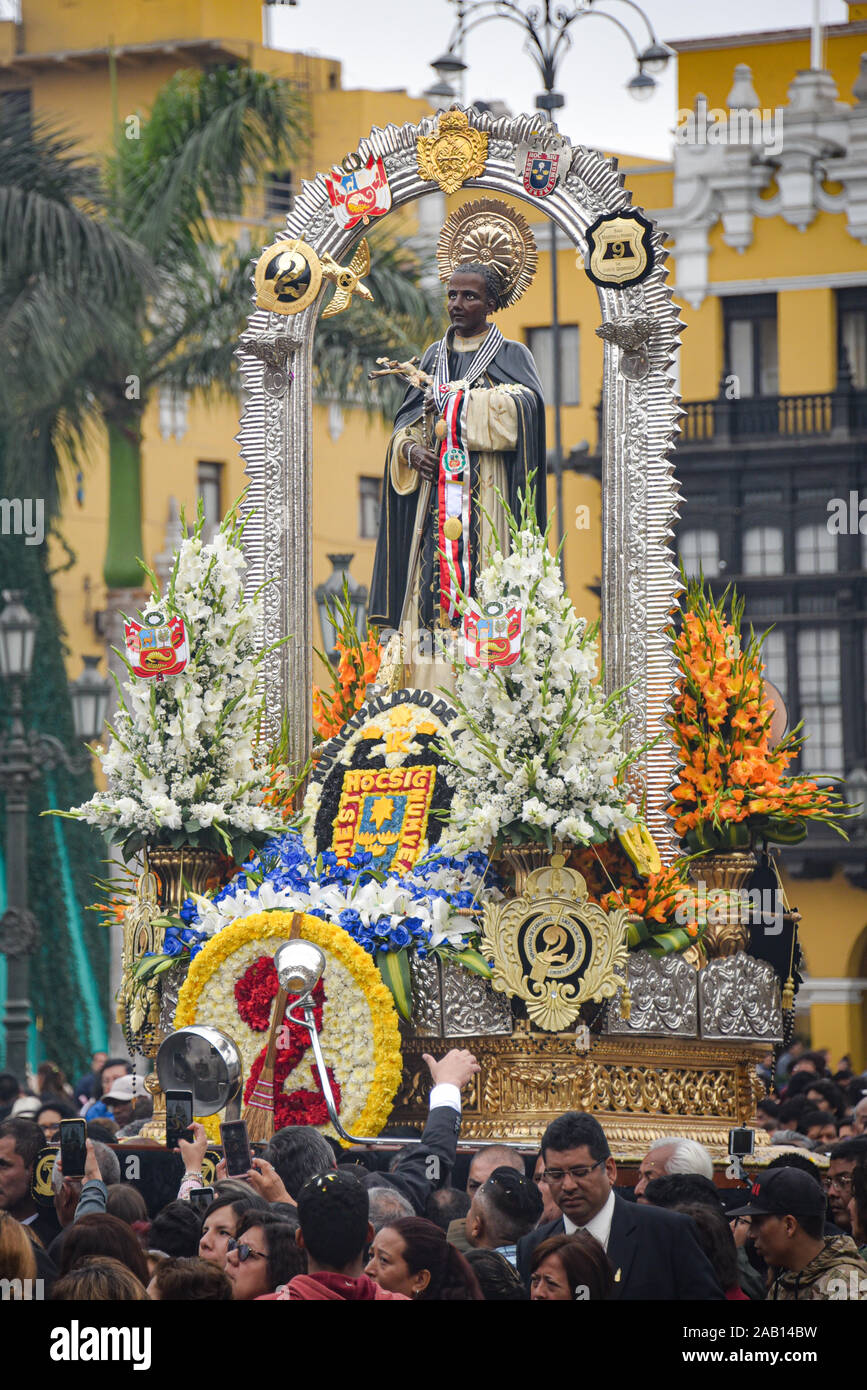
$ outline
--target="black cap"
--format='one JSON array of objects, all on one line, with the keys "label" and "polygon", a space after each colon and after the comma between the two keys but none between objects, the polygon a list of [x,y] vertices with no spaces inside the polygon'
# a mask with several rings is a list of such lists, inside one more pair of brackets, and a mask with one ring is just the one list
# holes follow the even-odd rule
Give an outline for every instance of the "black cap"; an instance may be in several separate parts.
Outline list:
[{"label": "black cap", "polygon": [[825,1216],[826,1200],[824,1192],[817,1180],[807,1173],[795,1168],[781,1168],[755,1175],[752,1180],[750,1196],[746,1204],[728,1209],[726,1216],[792,1215],[796,1217]]}]

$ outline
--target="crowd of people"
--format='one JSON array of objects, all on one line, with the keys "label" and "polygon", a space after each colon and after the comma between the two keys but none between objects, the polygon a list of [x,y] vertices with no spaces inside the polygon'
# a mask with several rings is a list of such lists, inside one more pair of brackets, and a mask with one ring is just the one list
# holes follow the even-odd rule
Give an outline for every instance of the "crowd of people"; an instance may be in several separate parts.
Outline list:
[{"label": "crowd of people", "polygon": [[[711,1156],[700,1142],[675,1136],[655,1141],[644,1155],[635,1185],[621,1184],[603,1127],[591,1114],[568,1112],[548,1125],[535,1156],[508,1145],[487,1145],[472,1156],[463,1186],[455,1186],[462,1091],[478,1069],[472,1054],[459,1048],[428,1062],[433,1082],[428,1120],[420,1141],[396,1150],[342,1149],[311,1127],[277,1131],[243,1178],[227,1177],[222,1163],[210,1188],[202,1172],[209,1140],[200,1124],[178,1145],[185,1170],[175,1199],[152,1211],[134,1181],[120,1181],[119,1144],[137,1142],[151,1103],[128,1061],[96,1054],[91,1073],[70,1088],[58,1068],[46,1062],[27,1092],[8,1074],[0,1074],[0,1275],[7,1296],[73,1301],[218,1300],[363,1301],[805,1300],[867,1299],[867,1078],[840,1066],[832,1077],[826,1056],[796,1043],[765,1076],[770,1094],[757,1106],[756,1125],[768,1131],[773,1157],[751,1170],[747,1182],[716,1186]],[[54,1205],[39,1204],[32,1187],[34,1165],[46,1145],[56,1143],[61,1120],[82,1115],[88,1124],[84,1178],[63,1175],[59,1153],[53,1165]]]}]

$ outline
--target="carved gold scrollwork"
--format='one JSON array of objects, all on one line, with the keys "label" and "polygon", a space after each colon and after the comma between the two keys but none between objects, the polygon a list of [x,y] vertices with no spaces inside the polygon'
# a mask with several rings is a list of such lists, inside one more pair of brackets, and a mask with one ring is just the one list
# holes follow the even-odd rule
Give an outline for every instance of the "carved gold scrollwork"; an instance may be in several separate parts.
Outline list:
[{"label": "carved gold scrollwork", "polygon": [[[704,1043],[699,1040],[655,1039],[597,1039],[589,1056],[575,1055],[573,1036],[528,1032],[526,1027],[513,1037],[480,1037],[466,1040],[483,1068],[472,1101],[464,1108],[463,1137],[536,1142],[551,1119],[571,1109],[597,1114],[612,1145],[616,1143],[621,1156],[634,1153],[641,1156],[651,1140],[673,1133],[708,1143],[720,1158],[727,1150],[728,1128],[749,1123],[759,1093],[753,1065],[762,1051],[754,1044]],[[431,1045],[421,1040],[406,1046],[408,1081],[393,1112],[395,1122],[423,1122],[429,1082],[419,1054]]]}]

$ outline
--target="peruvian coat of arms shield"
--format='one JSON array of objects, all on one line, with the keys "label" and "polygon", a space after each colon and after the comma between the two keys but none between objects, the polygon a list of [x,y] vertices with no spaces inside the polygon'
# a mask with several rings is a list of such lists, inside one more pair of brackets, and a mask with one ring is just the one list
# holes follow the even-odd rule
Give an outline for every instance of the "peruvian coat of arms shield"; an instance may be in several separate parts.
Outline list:
[{"label": "peruvian coat of arms shield", "polygon": [[144,678],[154,678],[159,682],[167,675],[181,674],[189,661],[189,646],[184,620],[177,614],[167,615],[161,610],[155,610],[144,614],[144,625],[128,619],[124,626],[127,659],[134,675]]},{"label": "peruvian coat of arms shield", "polygon": [[466,664],[472,667],[509,667],[516,663],[521,653],[522,611],[520,607],[512,607],[507,610],[504,603],[495,602],[480,610],[470,604],[464,616],[464,653]]},{"label": "peruvian coat of arms shield", "polygon": [[344,170],[333,168],[331,174],[326,176],[326,184],[335,219],[342,228],[348,229],[360,222],[367,224],[372,218],[381,216],[390,210],[392,199],[386,171],[381,157],[371,154],[366,163],[357,168]]}]

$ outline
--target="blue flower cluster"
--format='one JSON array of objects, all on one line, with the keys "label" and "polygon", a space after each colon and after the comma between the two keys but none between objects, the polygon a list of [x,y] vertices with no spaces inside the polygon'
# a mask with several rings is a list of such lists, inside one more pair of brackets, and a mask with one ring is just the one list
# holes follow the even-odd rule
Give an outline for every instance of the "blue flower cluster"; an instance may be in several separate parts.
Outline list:
[{"label": "blue flower cluster", "polygon": [[[431,940],[430,918],[435,900],[444,899],[452,910],[478,906],[478,895],[470,888],[451,893],[433,882],[443,870],[457,871],[462,877],[484,881],[486,888],[500,886],[486,855],[475,851],[459,857],[435,856],[417,865],[407,877],[376,871],[371,852],[358,849],[346,864],[339,863],[333,851],[324,851],[314,861],[304,846],[300,832],[294,831],[270,839],[234,878],[214,895],[214,905],[232,901],[241,891],[256,899],[262,885],[311,899],[306,911],[325,920],[334,920],[334,910],[315,901],[318,890],[336,886],[345,900],[350,900],[365,885],[382,882],[384,892],[402,891],[408,899],[427,908],[426,916],[384,912],[374,920],[369,910],[364,914],[350,904],[337,913],[336,920],[371,956],[382,950],[399,950],[413,946],[421,957],[427,954]],[[196,904],[187,899],[179,914],[189,926],[201,920]]]},{"label": "blue flower cluster", "polygon": [[[191,959],[195,957],[208,939],[206,933],[196,930],[188,924],[185,928],[179,930],[174,927],[167,927],[165,934],[162,954],[170,956],[180,955],[186,947]],[[183,919],[189,923],[188,918]]]}]

